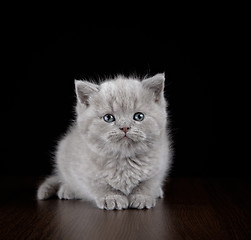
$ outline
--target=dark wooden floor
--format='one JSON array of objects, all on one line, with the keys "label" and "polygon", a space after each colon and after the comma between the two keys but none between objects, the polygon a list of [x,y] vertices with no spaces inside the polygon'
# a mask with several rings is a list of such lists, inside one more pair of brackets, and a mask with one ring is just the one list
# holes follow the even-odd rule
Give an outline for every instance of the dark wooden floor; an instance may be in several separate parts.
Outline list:
[{"label": "dark wooden floor", "polygon": [[53,199],[45,201],[36,201],[35,196],[35,187],[40,179],[32,177],[1,177],[0,187],[1,191],[0,208],[0,239],[9,240],[15,239],[19,240],[26,239],[67,239],[71,240],[80,239],[121,239],[135,239],[139,240],[156,239],[175,239],[195,240],[199,239],[206,240],[251,239],[251,187],[250,180],[242,179],[219,178],[215,179],[203,178],[172,178],[166,183],[165,199],[158,200],[157,205],[154,209],[146,210],[107,211],[98,209],[90,203],[76,200],[63,200]]}]

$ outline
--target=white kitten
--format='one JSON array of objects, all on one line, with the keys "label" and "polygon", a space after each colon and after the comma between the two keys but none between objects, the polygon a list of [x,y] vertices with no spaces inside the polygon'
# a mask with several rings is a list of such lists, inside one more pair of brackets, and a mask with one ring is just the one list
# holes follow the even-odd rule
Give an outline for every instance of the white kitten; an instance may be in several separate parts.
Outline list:
[{"label": "white kitten", "polygon": [[127,78],[120,76],[115,79],[108,80],[99,85],[84,81],[75,81],[77,100],[76,110],[77,114],[76,121],[65,136],[59,143],[55,161],[55,174],[47,178],[38,189],[37,199],[47,199],[56,193],[60,199],[88,199],[94,201],[100,209],[124,209],[129,207],[141,209],[155,207],[157,197],[163,197],[162,185],[171,163],[170,145],[167,135],[167,122],[166,103],[163,92],[164,86],[164,74],[158,74],[142,81],[132,78]]}]

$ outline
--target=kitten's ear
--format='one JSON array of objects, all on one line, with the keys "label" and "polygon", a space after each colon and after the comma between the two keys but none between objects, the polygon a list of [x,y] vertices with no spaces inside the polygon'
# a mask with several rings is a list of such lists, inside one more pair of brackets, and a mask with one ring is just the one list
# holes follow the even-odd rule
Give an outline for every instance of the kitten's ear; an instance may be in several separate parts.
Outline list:
[{"label": "kitten's ear", "polygon": [[87,81],[85,81],[75,80],[75,89],[78,101],[82,104],[86,105],[87,107],[89,104],[89,99],[92,94],[99,91],[99,85],[94,84]]},{"label": "kitten's ear", "polygon": [[154,93],[155,101],[158,102],[161,98],[163,96],[163,92],[164,88],[165,77],[164,73],[159,73],[161,74],[157,74],[152,77],[148,78],[143,80],[142,83],[144,87],[144,88],[148,89]]}]

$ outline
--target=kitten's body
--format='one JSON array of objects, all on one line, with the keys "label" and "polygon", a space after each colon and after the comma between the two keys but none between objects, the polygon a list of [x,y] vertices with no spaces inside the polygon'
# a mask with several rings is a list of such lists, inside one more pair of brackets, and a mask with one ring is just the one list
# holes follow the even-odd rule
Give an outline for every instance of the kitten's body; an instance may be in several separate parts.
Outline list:
[{"label": "kitten's body", "polygon": [[[45,199],[56,193],[60,199],[88,199],[94,201],[100,209],[121,209],[129,207],[138,208],[150,208],[156,205],[156,198],[163,197],[162,185],[170,165],[170,152],[166,129],[166,102],[163,95],[164,77],[161,73],[151,78],[141,81],[134,79],[126,79],[122,77],[96,85],[88,82],[76,81],[76,91],[78,100],[77,107],[77,120],[59,144],[56,156],[55,174],[45,180],[38,190],[38,199]],[[107,114],[115,118],[110,122],[105,122],[104,118]],[[135,113],[143,114],[144,118],[139,120]]]}]

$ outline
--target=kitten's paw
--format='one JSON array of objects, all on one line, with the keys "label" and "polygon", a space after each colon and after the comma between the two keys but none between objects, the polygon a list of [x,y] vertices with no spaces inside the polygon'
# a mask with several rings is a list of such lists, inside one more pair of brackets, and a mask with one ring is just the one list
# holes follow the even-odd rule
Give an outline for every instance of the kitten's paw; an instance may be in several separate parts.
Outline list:
[{"label": "kitten's paw", "polygon": [[103,197],[98,198],[96,201],[98,207],[102,209],[110,210],[114,210],[115,209],[120,210],[128,208],[129,203],[127,197],[122,195],[116,194],[112,195],[110,195]]},{"label": "kitten's paw", "polygon": [[58,193],[57,194],[59,198],[60,199],[64,199],[68,200],[70,199],[74,199],[75,197],[74,193],[69,189],[69,187],[64,184],[62,184],[59,189]]},{"label": "kitten's paw", "polygon": [[57,175],[54,175],[47,177],[44,181],[39,187],[37,193],[37,199],[40,200],[44,200],[49,198],[56,194],[57,191],[59,186],[59,180]]},{"label": "kitten's paw", "polygon": [[154,207],[156,204],[156,200],[153,196],[140,194],[133,194],[129,196],[129,206],[132,208],[142,209],[145,208],[149,209]]},{"label": "kitten's paw", "polygon": [[44,200],[49,198],[53,195],[54,189],[52,189],[48,186],[46,185],[42,185],[38,188],[37,195],[37,199],[40,200]]}]

